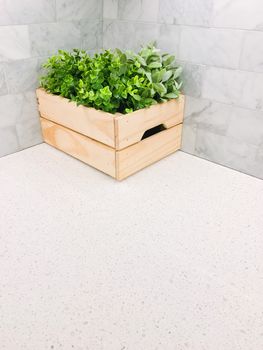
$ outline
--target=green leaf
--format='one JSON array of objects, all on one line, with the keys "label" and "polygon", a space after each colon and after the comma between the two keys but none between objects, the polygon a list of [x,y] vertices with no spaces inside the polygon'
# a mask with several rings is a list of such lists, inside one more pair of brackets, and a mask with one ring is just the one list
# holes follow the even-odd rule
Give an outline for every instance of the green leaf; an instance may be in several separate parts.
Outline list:
[{"label": "green leaf", "polygon": [[120,56],[120,61],[123,65],[124,64],[127,62],[127,58],[125,54],[123,52]]},{"label": "green leaf", "polygon": [[139,67],[141,68],[138,68],[137,73],[141,74],[145,74],[146,71],[145,70],[143,67]]},{"label": "green leaf", "polygon": [[112,91],[111,93],[109,86],[105,86],[105,87],[99,90],[100,94],[101,97],[106,100],[109,100],[112,95]]},{"label": "green leaf", "polygon": [[149,72],[145,72],[145,74],[149,81],[152,82],[152,74]]},{"label": "green leaf", "polygon": [[181,75],[183,70],[182,67],[179,67],[175,70],[174,75],[174,79],[176,79]]},{"label": "green leaf", "polygon": [[161,83],[155,83],[154,82],[153,87],[155,90],[161,97],[165,95],[167,91],[166,87]]},{"label": "green leaf", "polygon": [[178,85],[177,88],[179,90],[180,90],[183,84],[182,80]]},{"label": "green leaf", "polygon": [[120,67],[119,71],[119,75],[122,75],[126,73],[128,68],[127,64],[122,64]]},{"label": "green leaf", "polygon": [[154,83],[159,83],[161,80],[160,72],[158,71],[153,71],[152,75],[151,73],[152,81]]},{"label": "green leaf", "polygon": [[173,93],[169,93],[164,96],[165,97],[169,99],[179,98],[177,97],[179,97],[179,93],[171,92]]},{"label": "green leaf", "polygon": [[169,58],[165,58],[164,62],[163,60],[163,65],[166,66],[170,65],[171,64],[175,61],[175,56],[171,55],[169,56],[167,57]]},{"label": "green leaf", "polygon": [[125,113],[132,113],[133,111],[133,109],[131,108],[125,108]]},{"label": "green leaf", "polygon": [[151,62],[148,66],[148,68],[152,69],[155,68],[161,68],[162,66],[163,65],[159,62]]},{"label": "green leaf", "polygon": [[141,97],[144,98],[151,97],[151,89],[149,88],[145,88],[141,94]]},{"label": "green leaf", "polygon": [[143,57],[142,57],[138,55],[137,54],[136,58],[142,66],[146,66],[147,64]]},{"label": "green leaf", "polygon": [[132,96],[136,101],[140,101],[141,99],[141,97],[140,96],[136,94],[132,94]]},{"label": "green leaf", "polygon": [[147,63],[148,65],[153,62],[157,62],[161,63],[161,58],[159,54],[154,54],[150,55],[147,59]]},{"label": "green leaf", "polygon": [[169,70],[165,72],[162,77],[162,82],[165,82],[170,79],[173,75],[173,71]]},{"label": "green leaf", "polygon": [[147,103],[147,105],[157,104],[158,103],[155,99],[151,98],[147,98],[143,101],[146,103]]}]

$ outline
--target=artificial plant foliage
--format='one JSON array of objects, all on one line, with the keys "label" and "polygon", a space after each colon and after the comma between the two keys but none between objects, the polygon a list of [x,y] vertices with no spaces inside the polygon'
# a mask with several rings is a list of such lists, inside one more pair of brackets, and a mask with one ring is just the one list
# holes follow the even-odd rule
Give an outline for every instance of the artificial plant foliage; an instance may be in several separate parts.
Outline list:
[{"label": "artificial plant foliage", "polygon": [[91,107],[112,113],[127,113],[178,97],[182,83],[180,77],[182,69],[176,65],[174,56],[166,53],[161,53],[152,43],[137,53],[130,51],[123,52],[118,49],[112,51],[106,50],[91,57],[84,51],[76,49],[70,52],[60,50],[58,54],[49,58],[43,66],[46,70],[46,74],[41,78],[40,83],[43,88],[51,93],[62,96],[83,105]]}]

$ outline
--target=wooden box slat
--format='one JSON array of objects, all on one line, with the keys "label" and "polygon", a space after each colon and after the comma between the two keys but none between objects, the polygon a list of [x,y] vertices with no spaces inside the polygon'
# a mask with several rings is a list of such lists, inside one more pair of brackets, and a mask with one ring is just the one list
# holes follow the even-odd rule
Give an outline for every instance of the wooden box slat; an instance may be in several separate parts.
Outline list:
[{"label": "wooden box slat", "polygon": [[91,139],[84,135],[78,133],[48,120],[40,117],[43,136],[45,142],[54,147],[80,160],[117,179],[122,180],[149,165],[163,158],[179,149],[181,142],[182,124],[178,125],[154,135],[122,150],[118,151],[101,143]]},{"label": "wooden box slat", "polygon": [[97,110],[96,109],[83,106],[79,106],[65,98],[47,93],[43,88],[37,89],[37,94],[39,105],[39,111],[41,116],[46,119],[57,123],[105,144],[116,149],[120,150],[140,141],[145,131],[158,125],[162,124],[167,128],[180,124],[183,120],[184,104],[184,96],[182,95],[177,99],[172,100],[133,112],[129,114],[121,114],[119,113],[113,114]]},{"label": "wooden box slat", "polygon": [[183,122],[184,102],[184,96],[182,95],[177,99],[168,101],[164,103],[153,105],[151,107],[139,110],[127,115],[120,115],[115,118],[115,134],[116,139],[115,148],[120,150],[128,146],[136,143],[140,141],[145,131],[154,127],[158,125],[163,124],[166,129],[179,124]]},{"label": "wooden box slat", "polygon": [[114,115],[101,111],[83,106],[77,106],[76,103],[72,102],[65,98],[47,93],[44,89],[37,89],[37,93],[40,115],[44,118],[66,127],[112,147],[115,147]]},{"label": "wooden box slat", "polygon": [[127,177],[144,168],[149,165],[154,163],[179,149],[181,145],[182,124],[178,125],[154,135],[139,142],[122,150],[116,152],[116,177],[118,180],[122,180]]},{"label": "wooden box slat", "polygon": [[116,175],[115,164],[115,151],[114,149],[67,128],[50,121],[40,117],[43,137],[45,142],[54,147],[84,162],[113,177],[117,176]]},{"label": "wooden box slat", "polygon": [[[62,151],[92,166],[117,179],[121,180],[168,155],[180,149],[184,106],[184,96],[182,95],[177,99],[143,109],[124,115],[119,113],[112,114],[83,106],[79,106],[65,98],[50,94],[42,89],[38,89],[37,93],[43,137],[45,142]],[[144,132],[162,124],[165,130],[143,139]],[[158,128],[153,131],[160,130],[163,128]]]}]

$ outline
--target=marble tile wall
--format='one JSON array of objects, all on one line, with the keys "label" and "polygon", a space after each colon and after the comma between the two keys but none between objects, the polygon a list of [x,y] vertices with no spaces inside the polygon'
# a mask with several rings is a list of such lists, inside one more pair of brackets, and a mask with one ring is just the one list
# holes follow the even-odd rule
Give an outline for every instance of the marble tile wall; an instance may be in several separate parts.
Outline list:
[{"label": "marble tile wall", "polygon": [[34,145],[42,142],[37,112],[36,99],[34,91],[38,84],[38,80],[41,64],[49,55],[53,54],[59,49],[71,49],[77,47],[92,51],[102,47],[102,24],[103,4],[101,0],[0,0],[0,157]]},{"label": "marble tile wall", "polygon": [[139,49],[140,45],[157,39],[159,48],[176,54],[179,63],[184,67],[184,91],[187,96],[186,113],[183,134],[183,143],[182,147],[184,151],[258,177],[263,178],[263,0],[104,0],[103,7],[103,48],[114,48],[114,47]]},{"label": "marble tile wall", "polygon": [[99,49],[117,47],[139,49],[141,45],[156,39],[160,49],[176,54],[178,61],[184,68],[184,91],[187,96],[186,115],[183,136],[183,150],[193,154],[259,177],[263,178],[263,19],[263,0],[181,0],[37,0],[0,0],[0,157],[41,142],[34,90],[37,85],[41,64],[47,57],[60,49],[70,49],[77,46],[92,51]]}]

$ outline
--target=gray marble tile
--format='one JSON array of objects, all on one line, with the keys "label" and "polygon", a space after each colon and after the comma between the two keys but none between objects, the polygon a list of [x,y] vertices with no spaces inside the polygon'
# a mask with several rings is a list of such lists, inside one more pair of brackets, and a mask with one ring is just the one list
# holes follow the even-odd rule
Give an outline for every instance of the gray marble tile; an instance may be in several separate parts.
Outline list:
[{"label": "gray marble tile", "polygon": [[250,170],[250,175],[257,177],[258,177],[258,178],[263,180],[263,163],[262,161],[258,162],[256,161],[252,167],[251,172]]},{"label": "gray marble tile", "polygon": [[16,128],[19,145],[22,149],[38,144],[43,142],[41,131],[40,123],[39,119],[30,119],[16,125]]},{"label": "gray marble tile", "polygon": [[8,126],[10,127],[0,128],[0,141],[1,139],[0,148],[0,157],[19,151],[20,148],[19,145],[16,130],[15,126]]},{"label": "gray marble tile", "polygon": [[106,19],[117,19],[118,17],[118,0],[104,0],[103,3],[103,18]]},{"label": "gray marble tile", "polygon": [[196,97],[200,97],[202,92],[202,86],[206,67],[203,65],[198,65],[185,62],[178,60],[178,64],[183,68],[182,77],[183,84],[182,89],[183,93],[184,93],[190,96]]},{"label": "gray marble tile", "polygon": [[[229,70],[212,67],[208,67],[205,74],[202,91],[202,97],[226,103],[232,104],[236,102],[240,98],[241,100],[241,92],[242,88],[240,84],[244,74],[245,73],[234,70]],[[236,84],[236,81],[239,81],[239,84]]]},{"label": "gray marble tile", "polygon": [[159,1],[160,0],[120,0],[119,2],[118,11],[118,15],[119,19],[124,20],[135,20],[142,21],[157,22],[158,15]]},{"label": "gray marble tile", "polygon": [[200,128],[197,132],[195,154],[198,156],[215,162],[229,167],[252,175],[255,173],[255,164],[257,148],[256,146],[224,136],[215,134],[211,132]]},{"label": "gray marble tile", "polygon": [[196,137],[197,129],[196,125],[192,124],[188,124],[184,123],[183,125],[182,138],[182,142],[181,147],[182,151],[187,152],[185,153],[195,154],[195,149]]},{"label": "gray marble tile", "polygon": [[257,178],[263,179],[263,142],[256,150],[255,161],[252,166],[252,169],[251,174],[254,176],[259,177]]},{"label": "gray marble tile", "polygon": [[36,92],[25,92],[27,93],[12,95],[0,96],[0,109],[2,112],[0,116],[0,156],[15,152],[19,150],[42,142],[42,138],[40,130],[39,119],[39,114],[37,108]]},{"label": "gray marble tile", "polygon": [[81,39],[79,23],[77,22],[66,22],[64,23],[54,23],[35,25],[29,25],[29,29],[30,37],[32,48],[32,56],[47,56],[57,53],[58,49],[62,49],[69,50],[75,48],[79,48],[81,45]]},{"label": "gray marble tile", "polygon": [[28,90],[34,90],[38,86],[40,66],[38,58],[31,58],[31,59],[8,62],[6,65],[6,76],[8,84],[9,93],[14,94],[27,91]]},{"label": "gray marble tile", "polygon": [[21,148],[25,148],[42,142],[42,137],[40,128],[39,115],[37,105],[36,93],[30,91],[20,95],[22,99],[21,107],[21,111],[19,116],[16,122],[16,128],[19,144]]},{"label": "gray marble tile", "polygon": [[181,31],[180,50],[179,49],[180,59],[195,63],[232,68],[236,68],[238,67],[241,50],[241,46],[243,34],[242,31],[196,27],[188,27],[184,26]]},{"label": "gray marble tile", "polygon": [[254,175],[262,179],[263,179],[263,143],[257,148],[256,155],[256,160],[254,168],[254,172],[253,175]]},{"label": "gray marble tile", "polygon": [[214,12],[213,16],[212,25],[218,27],[234,28],[249,29],[263,29],[263,15],[262,17],[263,9],[263,4],[262,0],[249,0],[251,1],[243,0],[214,0]]},{"label": "gray marble tile", "polygon": [[19,0],[0,0],[0,25],[21,24],[37,23],[46,22],[51,22],[55,20],[55,0]]},{"label": "gray marble tile", "polygon": [[15,125],[19,118],[21,114],[22,108],[23,99],[21,95],[3,95],[5,96],[0,96],[0,127],[1,129],[6,127],[13,126]]},{"label": "gray marble tile", "polygon": [[17,120],[17,123],[20,123],[24,121],[31,120],[38,120],[39,118],[39,114],[38,110],[36,94],[35,91],[29,91],[21,95],[22,99],[21,110],[19,117]]},{"label": "gray marble tile", "polygon": [[4,61],[22,59],[30,57],[31,53],[31,49],[29,37],[28,26],[0,26],[0,61]]},{"label": "gray marble tile", "polygon": [[56,0],[56,8],[57,20],[59,21],[63,20],[64,21],[73,20],[73,21],[82,19],[86,18],[93,19],[102,19],[102,0],[73,0],[75,1],[69,0]]},{"label": "gray marble tile", "polygon": [[228,136],[241,141],[258,146],[263,145],[263,112],[257,111],[253,111],[245,109],[234,107],[232,115],[229,121],[229,125],[227,135]]},{"label": "gray marble tile", "polygon": [[0,96],[3,95],[7,94],[8,93],[6,81],[4,70],[5,65],[4,63],[0,63]]},{"label": "gray marble tile", "polygon": [[11,126],[26,120],[37,119],[40,117],[38,112],[36,95],[35,91],[29,91],[22,94],[16,94],[10,95],[0,96],[0,110],[4,112],[0,116],[0,128]]},{"label": "gray marble tile", "polygon": [[177,58],[179,54],[179,50],[180,36],[181,30],[180,26],[171,25],[167,24],[161,24],[159,27],[159,33],[157,41],[158,47],[162,50],[166,52],[175,54]]},{"label": "gray marble tile", "polygon": [[262,166],[263,164],[263,144],[261,144],[258,148],[256,154],[256,161],[261,162]]},{"label": "gray marble tile", "polygon": [[102,33],[103,25],[102,21],[94,20],[95,21],[89,20],[83,20],[80,22],[81,44],[81,48],[88,51],[97,50],[101,48],[102,48],[103,42]]},{"label": "gray marble tile", "polygon": [[[128,23],[124,22],[121,22],[113,20],[107,20],[107,19],[103,21],[103,48],[106,49],[113,49],[117,47],[121,49],[128,49],[128,44],[126,38],[128,37],[130,38],[133,31],[133,23],[129,22]],[[132,48],[133,43],[134,42],[130,41],[130,45]]]},{"label": "gray marble tile", "polygon": [[202,97],[225,103],[233,104],[237,106],[253,109],[263,110],[263,73],[258,73],[224,69],[212,67],[208,67],[205,74],[202,91]]},{"label": "gray marble tile", "polygon": [[263,73],[245,72],[244,73],[240,72],[242,75],[241,84],[245,85],[241,85],[242,89],[242,98],[238,97],[236,101],[236,105],[240,105],[241,107],[245,107],[259,110],[263,111],[263,88],[262,90],[263,82]]},{"label": "gray marble tile", "polygon": [[233,107],[229,105],[216,102],[199,98],[195,98],[188,96],[186,96],[185,110],[184,123],[188,125],[193,125],[199,128],[221,135],[225,135],[227,131],[233,111]]},{"label": "gray marble tile", "polygon": [[243,69],[252,71],[263,72],[263,32],[249,31],[247,31],[244,36],[244,40],[242,53],[240,61],[240,68]]},{"label": "gray marble tile", "polygon": [[209,26],[212,13],[213,9],[213,0],[160,0],[159,7],[159,21],[163,23],[183,24],[190,25],[194,25]]},{"label": "gray marble tile", "polygon": [[[152,41],[154,41],[158,38],[159,30],[159,25],[150,23],[142,23],[105,20],[103,24],[103,48],[111,48],[130,49],[139,50],[142,45],[145,45]],[[129,38],[129,40],[126,39]]]}]

